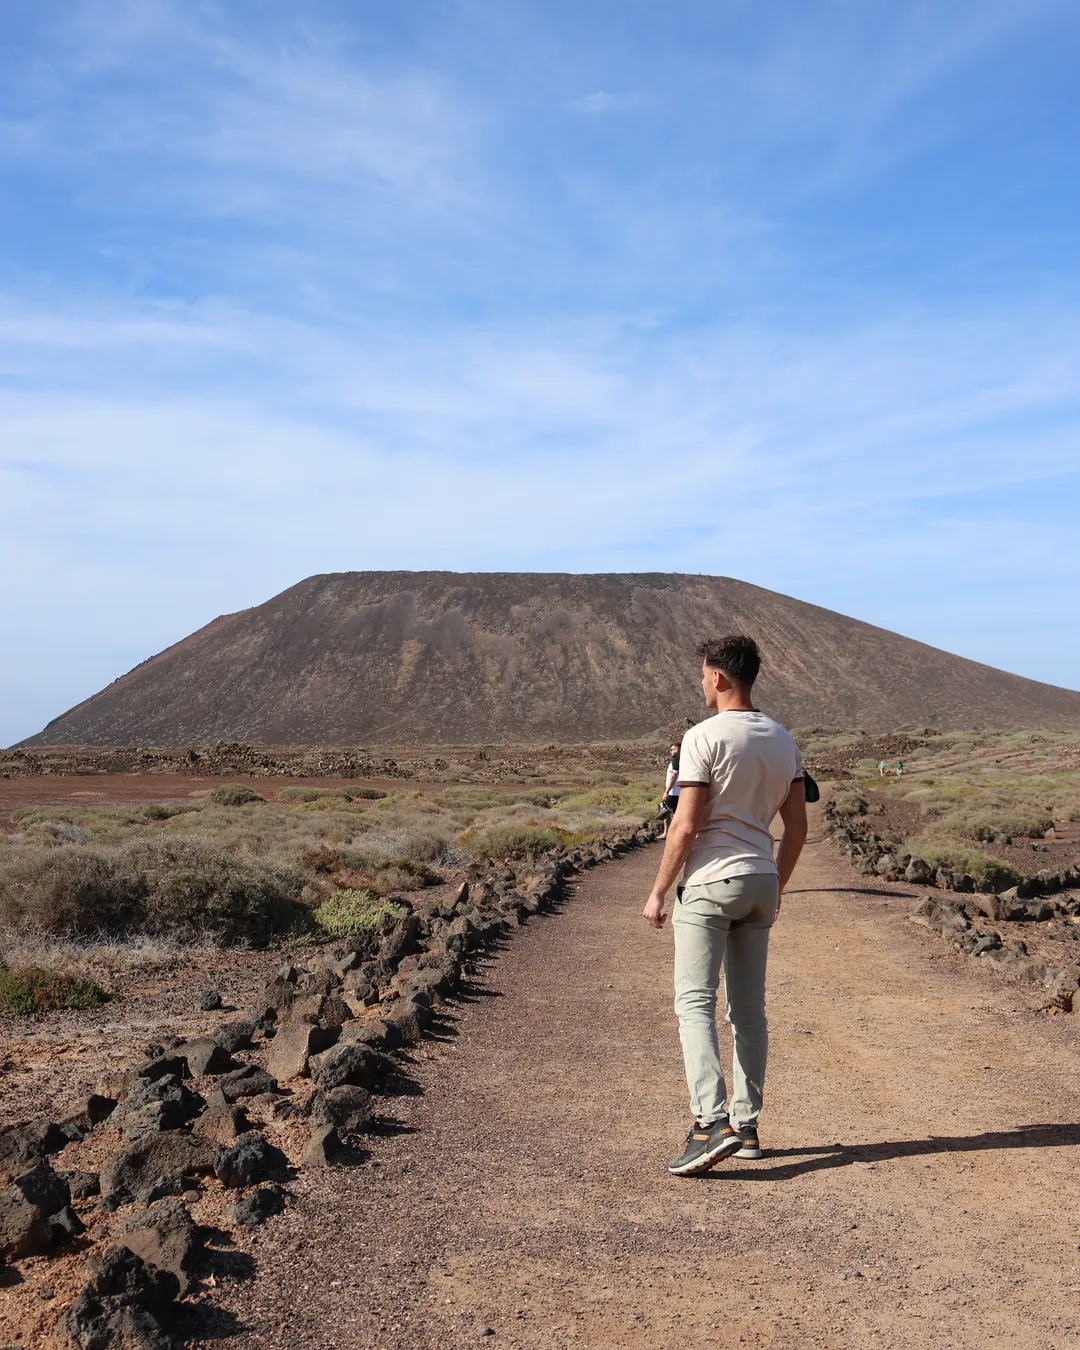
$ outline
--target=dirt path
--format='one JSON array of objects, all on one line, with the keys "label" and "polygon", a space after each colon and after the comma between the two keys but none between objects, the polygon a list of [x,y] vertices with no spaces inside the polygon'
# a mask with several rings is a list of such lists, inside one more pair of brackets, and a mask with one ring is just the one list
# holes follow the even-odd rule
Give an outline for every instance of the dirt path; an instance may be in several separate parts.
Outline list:
[{"label": "dirt path", "polygon": [[869,892],[824,843],[810,843],[776,931],[770,973],[773,1044],[761,1163],[728,1163],[705,1178],[675,1181],[663,1169],[687,1125],[670,990],[670,935],[649,932],[638,916],[659,855],[653,848],[587,876],[560,917],[535,922],[489,970],[486,996],[458,1008],[458,1034],[430,1048],[415,1069],[424,1095],[399,1100],[395,1109],[417,1132],[375,1142],[370,1162],[350,1172],[303,1173],[291,1213],[256,1236],[257,1281],[219,1286],[215,1302],[237,1318],[226,1344],[415,1350],[487,1344],[520,1347],[736,1347],[923,1350],[1070,1347],[1080,1331],[1080,1141],[1075,1088],[1079,1060],[1074,1019],[1039,1013],[1035,992],[973,970],[903,918],[912,903],[901,887]]}]

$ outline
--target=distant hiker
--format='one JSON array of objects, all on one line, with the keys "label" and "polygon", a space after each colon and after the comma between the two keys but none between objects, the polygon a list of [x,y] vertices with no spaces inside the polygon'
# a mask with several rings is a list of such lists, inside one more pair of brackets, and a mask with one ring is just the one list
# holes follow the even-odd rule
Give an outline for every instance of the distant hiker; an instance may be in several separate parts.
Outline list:
[{"label": "distant hiker", "polygon": [[[682,871],[673,917],[675,948],[675,1002],[693,1117],[683,1154],[668,1163],[670,1173],[681,1176],[704,1172],[729,1155],[750,1160],[762,1156],[757,1131],[767,1056],[765,977],[770,928],[780,910],[780,896],[791,875],[806,838],[807,822],[800,753],[788,731],[752,706],[751,689],[760,667],[760,653],[752,638],[734,635],[701,644],[702,686],[712,716],[687,731],[680,750],[679,799],[658,873],[643,916],[655,928],[663,927],[668,892]],[[720,1063],[715,1003],[722,968],[724,972],[728,1021],[734,1036],[734,1080],[730,1106]],[[785,829],[775,861],[769,825],[779,810]]]},{"label": "distant hiker", "polygon": [[883,760],[879,762],[878,768],[879,777],[885,777],[887,770],[887,762]]},{"label": "distant hiker", "polygon": [[896,762],[896,772],[897,776],[902,776],[903,772],[903,763],[899,758]]},{"label": "distant hiker", "polygon": [[666,770],[664,791],[661,803],[661,814],[663,822],[663,827],[658,839],[665,839],[669,823],[676,810],[680,791],[678,780],[679,770],[679,744],[673,744],[670,748],[670,759]]}]

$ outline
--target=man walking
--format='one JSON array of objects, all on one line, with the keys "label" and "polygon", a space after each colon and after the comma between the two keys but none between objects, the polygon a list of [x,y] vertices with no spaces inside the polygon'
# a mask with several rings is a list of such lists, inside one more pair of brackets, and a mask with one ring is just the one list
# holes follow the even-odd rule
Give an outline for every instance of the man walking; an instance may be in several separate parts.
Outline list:
[{"label": "man walking", "polygon": [[[779,913],[780,899],[806,839],[807,827],[800,752],[788,731],[752,706],[751,691],[760,667],[760,653],[752,638],[736,635],[705,643],[699,648],[705,701],[715,715],[689,729],[681,743],[678,808],[670,825],[659,871],[643,915],[656,929],[664,926],[667,895],[682,870],[673,917],[675,948],[675,1005],[694,1120],[682,1155],[667,1164],[672,1175],[694,1175],[708,1170],[725,1157],[760,1158],[757,1129],[767,1057],[765,982],[769,929]],[[734,1080],[730,1106],[720,1062],[716,1020],[716,999],[721,968],[725,976],[726,1010],[734,1041]],[[779,810],[785,829],[775,861],[769,825]]]}]

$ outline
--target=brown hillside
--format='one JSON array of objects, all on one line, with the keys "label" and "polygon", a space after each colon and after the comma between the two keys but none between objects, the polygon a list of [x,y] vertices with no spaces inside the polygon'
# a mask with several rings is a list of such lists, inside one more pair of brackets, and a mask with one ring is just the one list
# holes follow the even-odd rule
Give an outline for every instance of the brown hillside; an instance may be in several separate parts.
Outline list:
[{"label": "brown hillside", "polygon": [[728,578],[658,574],[527,574],[423,572],[357,572],[313,576],[257,607],[217,619],[60,717],[24,745],[197,744],[226,738],[265,744],[454,743],[540,739],[582,741],[640,736],[702,710],[694,648],[703,636],[743,630],[757,637],[765,658],[758,703],[789,725],[824,724],[888,729],[904,725],[1080,727],[1080,693],[1035,682],[969,661],[819,607]]}]

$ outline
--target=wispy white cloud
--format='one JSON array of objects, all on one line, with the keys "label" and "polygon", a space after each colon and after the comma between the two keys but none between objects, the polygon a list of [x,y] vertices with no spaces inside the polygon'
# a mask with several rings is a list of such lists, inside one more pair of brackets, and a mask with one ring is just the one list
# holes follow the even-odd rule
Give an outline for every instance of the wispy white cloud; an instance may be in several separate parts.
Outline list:
[{"label": "wispy white cloud", "polygon": [[[0,73],[0,173],[18,184],[12,202],[42,191],[39,214],[5,250],[0,301],[0,567],[30,578],[0,609],[23,654],[0,678],[19,698],[0,699],[0,741],[13,738],[218,611],[252,603],[312,571],[371,566],[654,568],[735,573],[990,659],[1002,622],[985,596],[1009,596],[1018,630],[1080,582],[1060,504],[1076,497],[1074,434],[1080,417],[1080,319],[1065,287],[1020,297],[987,268],[976,300],[949,286],[955,253],[921,273],[867,263],[888,253],[877,216],[858,223],[849,207],[864,184],[888,179],[901,200],[904,168],[978,123],[980,101],[948,92],[1067,10],[1056,1],[789,7],[770,17],[739,4],[639,8],[639,25],[609,25],[577,6],[436,2],[421,23],[405,10],[375,15],[327,0],[296,6],[190,6],[175,0],[109,0],[38,15]],[[1026,670],[1080,682],[1077,642],[1047,618]],[[19,672],[27,659],[43,675],[30,691]],[[941,248],[934,220],[923,226],[926,251]]]}]

